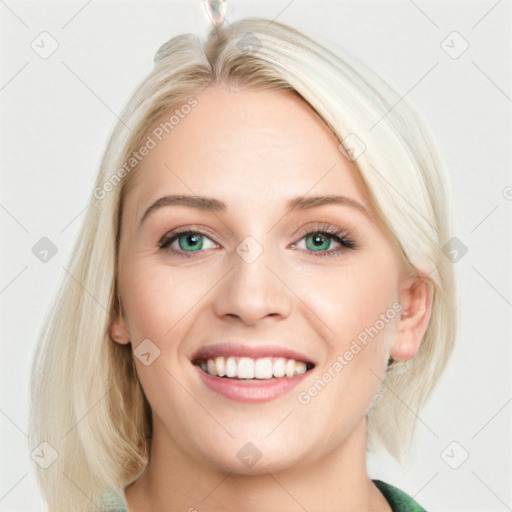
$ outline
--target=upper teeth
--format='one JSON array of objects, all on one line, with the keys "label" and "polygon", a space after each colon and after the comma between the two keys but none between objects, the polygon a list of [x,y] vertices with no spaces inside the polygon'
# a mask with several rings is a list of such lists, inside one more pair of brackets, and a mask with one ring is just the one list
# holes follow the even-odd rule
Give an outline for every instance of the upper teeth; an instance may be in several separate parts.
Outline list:
[{"label": "upper teeth", "polygon": [[254,359],[247,357],[228,357],[218,356],[218,357],[200,361],[200,365],[203,370],[213,376],[243,379],[270,379],[273,377],[291,377],[305,373],[308,369],[306,363],[281,357],[275,358],[270,357]]}]

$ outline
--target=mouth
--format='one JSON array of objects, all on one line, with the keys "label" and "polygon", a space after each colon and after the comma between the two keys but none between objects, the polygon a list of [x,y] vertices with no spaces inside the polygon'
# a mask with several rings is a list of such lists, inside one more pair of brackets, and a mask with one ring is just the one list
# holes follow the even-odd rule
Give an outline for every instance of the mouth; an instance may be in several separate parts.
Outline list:
[{"label": "mouth", "polygon": [[248,403],[269,401],[286,394],[307,376],[311,370],[315,367],[315,363],[301,354],[283,347],[237,345],[233,344],[221,344],[203,348],[191,357],[191,361],[199,375],[201,381],[213,392],[231,400]]},{"label": "mouth", "polygon": [[305,361],[282,357],[267,357],[259,358],[228,356],[218,356],[214,358],[201,358],[193,360],[193,364],[197,366],[204,372],[212,376],[228,379],[247,380],[269,380],[275,378],[289,378],[301,375],[312,369],[314,365]]}]

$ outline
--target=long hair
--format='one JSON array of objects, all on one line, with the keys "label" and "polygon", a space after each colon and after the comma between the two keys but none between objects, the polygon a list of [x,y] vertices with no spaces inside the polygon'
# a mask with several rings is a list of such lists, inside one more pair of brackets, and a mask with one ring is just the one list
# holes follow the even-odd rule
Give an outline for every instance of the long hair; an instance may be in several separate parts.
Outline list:
[{"label": "long hair", "polygon": [[431,318],[418,352],[411,360],[391,362],[379,398],[368,415],[368,443],[380,442],[398,459],[410,448],[417,413],[433,389],[453,347],[458,319],[453,268],[441,248],[450,239],[451,225],[445,177],[435,147],[417,114],[388,84],[343,49],[330,50],[290,27],[263,19],[245,19],[223,29],[212,29],[205,42],[190,34],[172,38],[160,48],[154,58],[154,68],[130,97],[106,147],[83,223],[57,295],[48,315],[34,356],[31,385],[30,450],[43,443],[51,457],[45,467],[35,464],[39,485],[51,511],[96,510],[106,487],[120,492],[142,472],[148,462],[152,432],[151,411],[136,374],[130,345],[117,344],[108,336],[111,321],[119,312],[116,284],[119,232],[123,200],[138,169],[136,153],[144,144],[149,126],[163,114],[186,104],[189,111],[200,92],[212,84],[223,83],[240,88],[282,89],[294,92],[306,101],[340,140],[340,150],[354,162],[370,196],[372,206],[389,229],[406,265],[414,272],[427,278],[434,290]]}]

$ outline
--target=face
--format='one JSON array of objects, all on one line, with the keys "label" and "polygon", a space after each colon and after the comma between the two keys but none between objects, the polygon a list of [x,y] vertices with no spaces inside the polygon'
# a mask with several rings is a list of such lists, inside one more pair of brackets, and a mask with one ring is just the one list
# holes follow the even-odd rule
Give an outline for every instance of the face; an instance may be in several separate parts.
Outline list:
[{"label": "face", "polygon": [[[120,240],[118,286],[123,311],[111,330],[124,332],[116,341],[132,344],[138,375],[153,412],[154,435],[161,447],[194,461],[239,473],[263,472],[310,464],[324,455],[364,444],[365,416],[379,387],[399,328],[404,269],[387,233],[370,208],[368,198],[354,166],[338,149],[338,141],[306,103],[288,91],[234,90],[218,85],[196,95],[197,105],[159,142],[153,131],[170,117],[166,113],[147,132],[157,143],[142,161],[124,202]],[[262,457],[252,468],[251,459]]]}]

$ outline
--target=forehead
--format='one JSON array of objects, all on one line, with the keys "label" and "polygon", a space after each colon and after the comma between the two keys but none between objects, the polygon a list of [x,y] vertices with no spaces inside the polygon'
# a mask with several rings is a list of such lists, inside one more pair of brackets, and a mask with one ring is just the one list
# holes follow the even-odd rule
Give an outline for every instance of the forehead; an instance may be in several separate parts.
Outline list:
[{"label": "forehead", "polygon": [[224,85],[215,85],[193,96],[198,102],[193,108],[167,112],[154,122],[145,135],[154,142],[154,146],[142,160],[135,174],[129,195],[137,197],[138,213],[149,202],[167,194],[182,193],[217,197],[229,204],[261,211],[262,207],[288,198],[314,193],[340,194],[364,201],[365,191],[355,166],[338,149],[339,141],[309,105],[296,94],[284,90],[232,89]]}]

